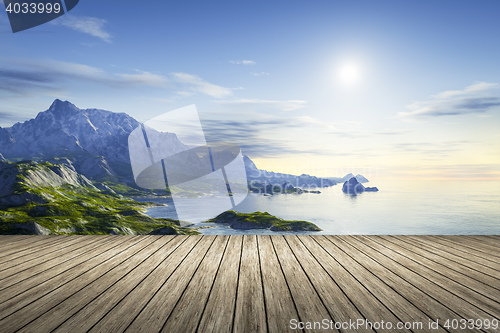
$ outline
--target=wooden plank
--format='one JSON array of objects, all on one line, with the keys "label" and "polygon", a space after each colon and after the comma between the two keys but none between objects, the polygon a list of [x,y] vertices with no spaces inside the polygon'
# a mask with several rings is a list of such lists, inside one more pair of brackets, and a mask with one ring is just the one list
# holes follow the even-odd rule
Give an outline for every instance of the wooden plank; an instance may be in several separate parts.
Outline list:
[{"label": "wooden plank", "polygon": [[[400,263],[400,261],[412,266],[406,259],[390,249],[383,248],[367,239],[362,242],[351,236],[352,237],[342,237],[343,241],[358,249],[388,270],[400,276],[427,294],[438,299],[440,303],[457,312],[455,316],[442,318],[445,319],[453,319],[459,316],[465,319],[476,318],[488,318],[492,319],[492,315],[473,305],[454,293],[461,294],[452,289],[453,281],[439,276],[434,276],[431,274],[424,274],[411,270]],[[495,313],[499,310],[489,309]],[[397,262],[394,258],[398,258]]]},{"label": "wooden plank", "polygon": [[27,235],[23,236],[13,235],[0,235],[0,259],[4,252],[8,252],[12,249],[26,247],[27,244],[35,244],[33,243],[44,241],[44,240],[58,238],[55,236],[41,236]]},{"label": "wooden plank", "polygon": [[0,254],[2,250],[2,248],[6,248],[12,246],[16,243],[20,242],[21,240],[25,240],[29,238],[30,237],[34,237],[31,235],[0,235]]},{"label": "wooden plank", "polygon": [[[428,294],[424,292],[408,281],[385,267],[378,262],[374,260],[363,251],[353,246],[346,240],[350,237],[332,236],[326,236],[329,241],[343,251],[346,255],[339,257],[342,259],[349,257],[359,264],[360,264],[376,278],[381,280],[400,295],[403,297],[416,308],[420,310],[427,317],[434,321],[439,320],[440,328],[443,329],[441,325],[447,319],[456,318],[457,314],[439,302]],[[402,307],[398,309],[395,307],[394,312],[398,317],[402,316],[406,309]],[[420,320],[418,314],[412,321],[426,322],[424,319]],[[405,314],[410,318],[414,316],[410,313]],[[356,277],[364,275],[356,275]],[[401,320],[405,322],[409,320]]]},{"label": "wooden plank", "polygon": [[450,259],[457,261],[471,268],[481,272],[489,275],[495,278],[499,275],[496,269],[492,268],[496,263],[483,257],[480,257],[476,254],[469,253],[465,252],[462,248],[456,246],[452,247],[445,240],[443,244],[440,239],[437,239],[433,237],[425,236],[421,236],[417,237],[413,236],[406,236],[408,239],[416,241],[424,244],[431,247],[451,254]]},{"label": "wooden plank", "polygon": [[452,255],[448,252],[439,249],[407,237],[394,236],[386,240],[394,241],[401,246],[405,247],[407,249],[415,252],[438,263],[451,267],[456,271],[471,278],[482,282],[492,288],[500,289],[500,282],[498,279],[470,267],[470,261]]},{"label": "wooden plank", "polygon": [[466,236],[466,237],[475,239],[476,240],[482,243],[483,242],[493,246],[495,246],[498,248],[500,245],[500,239],[495,237],[491,237],[491,235],[472,235],[470,236]]},{"label": "wooden plank", "polygon": [[[22,263],[27,263],[31,261],[35,261],[41,257],[46,255],[66,246],[71,246],[75,240],[74,237],[64,237],[58,238],[54,237],[55,241],[50,241],[40,245],[34,244],[25,244],[24,247],[28,248],[27,250],[14,253],[6,257],[4,261],[0,265],[0,271],[4,271],[9,268],[16,266]],[[85,239],[82,236],[81,239]]]},{"label": "wooden plank", "polygon": [[[365,264],[364,254],[353,248],[345,246],[341,240],[334,238],[319,236],[311,236],[311,241],[303,239],[309,241],[308,247],[311,246],[314,255],[322,255],[326,251],[333,260],[328,261],[326,257],[320,262],[333,264],[329,270],[335,275],[336,279],[346,292],[348,296],[358,308],[368,322],[390,322],[394,328],[385,331],[392,332],[397,331],[397,322],[423,322],[427,323],[430,318],[418,305],[421,300],[421,295],[415,293],[414,287],[403,281],[397,276],[389,274],[385,275],[375,274],[376,270],[381,270],[381,266],[375,264],[368,269]],[[445,332],[442,328],[438,326],[437,332]],[[410,330],[400,329],[399,331],[407,332]],[[319,246],[314,245],[315,241]]]},{"label": "wooden plank", "polygon": [[149,301],[158,291],[164,283],[193,249],[196,244],[200,241],[201,237],[177,236],[173,243],[169,243],[169,247],[162,251],[161,255],[164,260],[144,279],[129,293],[120,301],[107,313],[102,313],[103,317],[96,325],[91,328],[90,332],[122,332],[128,327]]},{"label": "wooden plank", "polygon": [[49,248],[57,244],[61,244],[62,242],[69,241],[75,237],[63,236],[35,236],[38,238],[32,239],[27,239],[1,251],[0,264],[4,264],[9,262],[9,261],[19,257],[23,257],[26,258],[28,254],[33,254],[34,259],[35,258],[44,253],[45,249]]},{"label": "wooden plank", "polygon": [[[9,332],[18,330],[36,319],[42,325],[50,325],[54,323],[59,323],[58,316],[62,316],[68,312],[72,312],[72,308],[62,307],[59,305],[73,295],[78,295],[84,304],[88,303],[88,298],[92,299],[96,296],[90,293],[82,292],[82,290],[89,291],[94,291],[88,289],[96,286],[104,288],[113,283],[117,275],[121,268],[127,268],[127,261],[132,258],[151,243],[151,237],[146,236],[142,238],[125,252],[121,253],[101,266],[97,269],[91,270],[81,275],[70,283],[61,288],[52,291],[43,297],[34,302],[29,304],[13,314],[1,320],[0,321],[0,327]],[[47,331],[40,329],[36,331],[42,332]],[[139,253],[136,257],[140,257]]]},{"label": "wooden plank", "polygon": [[267,323],[269,332],[302,331],[302,330],[290,328],[290,320],[299,318],[289,289],[282,271],[271,241],[271,236],[257,236],[258,250],[260,257],[260,262],[264,295],[267,317]]},{"label": "wooden plank", "polygon": [[140,239],[137,237],[132,238],[118,237],[113,237],[110,242],[101,241],[101,245],[84,255],[58,268],[46,271],[33,278],[12,286],[2,292],[0,300],[0,320],[14,312],[63,286],[68,283],[72,283],[72,280],[90,270],[95,268],[119,253],[125,250]]},{"label": "wooden plank", "polygon": [[[291,318],[308,322],[330,319],[337,322],[362,318],[372,322],[421,321],[425,326],[429,321],[438,319],[441,325],[447,319],[500,317],[500,288],[499,262],[491,252],[499,236],[163,236],[0,236],[0,255],[9,252],[5,265],[8,275],[0,283],[0,332],[86,331],[99,332],[145,331],[192,332],[289,331]],[[440,326],[436,332],[445,332]]]},{"label": "wooden plank", "polygon": [[230,236],[218,236],[210,248],[188,285],[185,291],[171,313],[162,329],[162,332],[196,332],[197,328],[218,270]]},{"label": "wooden plank", "polygon": [[451,248],[455,248],[461,251],[471,255],[490,260],[490,261],[497,262],[500,260],[500,256],[498,247],[488,248],[490,249],[485,249],[485,244],[475,242],[470,238],[460,237],[454,236],[447,235],[443,236],[428,236],[428,238],[436,241]]},{"label": "wooden plank", "polygon": [[[446,279],[437,280],[437,283],[442,283],[453,289],[454,293],[471,303],[483,309],[487,308],[482,304],[487,304],[494,309],[500,308],[500,290],[492,287],[480,281],[471,278],[459,272],[461,267],[457,264],[451,265],[444,265],[439,261],[440,257],[438,257],[438,261],[433,261],[429,259],[430,255],[424,251],[419,251],[417,247],[412,247],[412,251],[408,249],[408,243],[400,242],[395,236],[380,236],[376,237],[369,237],[369,239],[397,253],[394,257],[399,263],[412,270],[424,275],[435,276],[441,275]],[[402,255],[412,261],[402,260],[401,261]],[[365,237],[361,240],[366,244]],[[385,254],[391,255],[390,251]],[[447,279],[451,280],[449,283]]]},{"label": "wooden plank", "polygon": [[260,260],[258,253],[257,237],[254,235],[244,235],[239,272],[237,295],[235,308],[233,328],[234,332],[267,332],[267,327],[265,307],[260,264]]},{"label": "wooden plank", "polygon": [[165,282],[126,330],[128,332],[159,332],[163,326],[166,320],[183,293],[190,280],[214,241],[216,236],[190,236],[192,237],[201,238],[197,244]]},{"label": "wooden plank", "polygon": [[1,273],[6,275],[1,279],[1,284],[0,291],[13,285],[43,272],[49,270],[55,266],[60,265],[68,261],[97,246],[96,242],[99,238],[103,239],[111,236],[88,236],[84,238],[78,237],[74,238],[73,246],[66,244],[56,250],[35,260],[27,262],[26,264],[21,264],[5,270]]},{"label": "wooden plank", "polygon": [[107,238],[106,240],[101,242],[93,249],[85,253],[68,263],[55,266],[52,270],[47,270],[28,279],[23,280],[2,291],[0,295],[0,304],[15,296],[31,290],[41,284],[45,284],[49,281],[57,277],[64,272],[71,270],[75,266],[82,262],[91,258],[102,251],[103,247],[109,243],[115,244],[117,240],[116,238],[114,243],[112,238]]},{"label": "wooden plank", "polygon": [[500,235],[482,235],[481,237],[489,238],[490,239],[496,242],[500,241]]},{"label": "wooden plank", "polygon": [[224,254],[219,270],[216,275],[215,280],[204,311],[199,323],[198,332],[231,333],[234,313],[238,279],[238,272],[240,264],[241,250],[243,242],[243,236],[239,235],[232,235],[230,237],[226,252]]},{"label": "wooden plank", "polygon": [[[86,331],[77,327],[67,328],[67,324],[72,324],[71,320],[76,314],[84,309],[100,295],[112,287],[127,275],[131,275],[144,273],[138,267],[146,260],[147,260],[164,245],[158,236],[155,237],[149,237],[144,246],[120,264],[115,266],[104,274],[92,282],[68,297],[51,309],[40,318],[32,322],[27,326],[23,328],[20,332],[30,332],[34,329],[44,332],[55,331],[63,332],[80,331]],[[100,318],[101,314],[98,312],[90,314],[78,324],[84,326],[94,324]],[[51,322],[47,321],[42,317],[51,317]],[[146,267],[145,272],[151,269]]]},{"label": "wooden plank", "polygon": [[[286,242],[283,236],[272,236],[271,239],[275,249],[281,267],[288,285],[297,310],[300,321],[304,322],[321,323],[324,319],[333,320],[304,271],[302,269],[297,259]],[[313,329],[305,329],[305,331],[316,331],[319,329],[313,327]],[[339,331],[333,328],[332,332]]]},{"label": "wooden plank", "polygon": [[474,235],[447,235],[445,238],[460,244],[474,248],[496,256],[500,258],[500,252],[498,248],[499,242],[490,241],[486,237],[482,236]]},{"label": "wooden plank", "polygon": [[[335,281],[359,311],[360,316],[352,316],[351,320],[363,319],[372,322],[390,321],[395,322],[400,320],[379,300],[387,298],[395,299],[399,296],[393,292],[388,288],[369,272],[351,258],[344,253],[323,236],[300,236],[299,238],[309,250],[314,257]],[[386,296],[387,292],[391,293],[390,297]]]},{"label": "wooden plank", "polygon": [[[361,314],[342,290],[335,281],[334,277],[328,274],[299,239],[295,236],[283,236],[293,252],[304,272],[305,272],[329,313],[334,322],[348,322],[354,318],[362,318]],[[373,330],[368,330],[363,327],[361,329],[349,327],[346,327],[342,332],[373,332]],[[281,330],[287,327],[282,327]]]},{"label": "wooden plank", "polygon": [[469,255],[476,256],[482,258],[487,259],[494,262],[498,262],[498,249],[492,252],[482,250],[482,244],[471,244],[471,239],[464,236],[460,237],[452,235],[436,236],[430,235],[425,237],[448,247],[449,248],[456,249]]},{"label": "wooden plank", "polygon": [[468,248],[456,243],[451,243],[441,237],[435,238],[435,236],[405,236],[402,241],[418,243],[420,247],[428,249],[430,251],[439,251],[442,256],[446,256],[452,260],[462,263],[462,264],[475,269],[481,270],[485,267],[491,271],[500,271],[500,260],[490,256],[473,248]]},{"label": "wooden plank", "polygon": [[[142,261],[138,262],[138,266],[131,268],[134,269],[125,275],[74,314],[57,327],[57,331],[62,332],[87,332],[107,313],[155,269],[165,259],[164,255],[168,256],[183,240],[172,236],[154,236],[158,239],[148,247],[148,252],[144,252]],[[174,242],[173,246],[169,246],[172,241]],[[33,323],[33,328],[38,327]]]}]

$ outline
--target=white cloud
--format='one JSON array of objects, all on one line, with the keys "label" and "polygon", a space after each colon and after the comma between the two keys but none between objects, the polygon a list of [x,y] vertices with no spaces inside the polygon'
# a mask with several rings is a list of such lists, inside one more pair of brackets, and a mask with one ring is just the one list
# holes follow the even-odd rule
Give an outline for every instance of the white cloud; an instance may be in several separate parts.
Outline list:
[{"label": "white cloud", "polygon": [[439,99],[455,97],[456,96],[469,95],[483,92],[484,91],[489,91],[493,89],[498,88],[498,84],[496,83],[479,82],[479,83],[474,84],[469,86],[462,90],[447,91],[439,93],[431,97]]},{"label": "white cloud", "polygon": [[500,109],[500,86],[496,83],[480,82],[469,86],[461,90],[454,90],[446,91],[430,96],[429,100],[414,102],[406,107],[411,111],[398,113],[398,117],[404,118],[427,117],[432,117],[456,115],[484,113],[494,109]]},{"label": "white cloud", "polygon": [[307,101],[301,100],[294,100],[282,101],[272,100],[250,99],[237,99],[231,100],[218,101],[219,103],[239,105],[246,104],[262,105],[272,107],[284,111],[292,111],[301,109],[307,106]]},{"label": "white cloud", "polygon": [[255,65],[256,63],[255,61],[251,60],[231,60],[230,63],[238,65]]},{"label": "white cloud", "polygon": [[89,82],[116,88],[129,88],[145,86],[148,87],[166,87],[169,80],[167,77],[140,70],[135,70],[135,73],[111,73],[98,68],[82,64],[50,60],[39,60],[35,61],[19,60],[4,60],[5,67],[0,66],[0,90],[9,94],[11,93],[25,95],[37,94],[41,92],[50,93],[58,92],[59,96],[67,89],[67,82]]},{"label": "white cloud", "polygon": [[111,43],[111,35],[103,29],[107,21],[103,19],[92,17],[79,17],[72,15],[68,14],[58,20],[54,22],[70,28],[77,31],[99,38],[106,42]]},{"label": "white cloud", "polygon": [[138,84],[142,84],[150,86],[155,86],[159,87],[164,86],[167,81],[167,78],[161,75],[153,74],[149,72],[138,70],[136,70],[137,74],[117,74],[118,77],[122,79],[126,82]]},{"label": "white cloud", "polygon": [[[192,92],[201,93],[213,97],[218,98],[222,98],[227,97],[232,95],[232,90],[221,86],[210,83],[195,75],[190,74],[186,73],[172,73],[171,75],[174,81],[181,84],[186,86],[187,90]],[[186,94],[185,89],[181,93]]]},{"label": "white cloud", "polygon": [[226,98],[232,96],[234,89],[228,88],[211,83],[195,75],[187,73],[173,73],[166,76],[136,69],[131,73],[112,73],[99,68],[83,64],[51,60],[39,60],[35,61],[21,60],[3,60],[4,67],[0,65],[0,90],[9,93],[26,94],[57,89],[66,89],[65,82],[90,82],[115,88],[152,87],[158,87],[176,91],[178,95],[186,97],[197,93],[216,98]]},{"label": "white cloud", "polygon": [[256,73],[258,72],[252,72],[251,75],[256,76],[266,76],[271,74],[267,72],[262,72]]}]

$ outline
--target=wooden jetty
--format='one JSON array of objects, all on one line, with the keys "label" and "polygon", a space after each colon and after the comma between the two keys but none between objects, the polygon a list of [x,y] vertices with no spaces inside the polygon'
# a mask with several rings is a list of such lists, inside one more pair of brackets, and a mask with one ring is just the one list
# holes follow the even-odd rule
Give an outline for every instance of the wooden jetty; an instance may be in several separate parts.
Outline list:
[{"label": "wooden jetty", "polygon": [[296,235],[196,236],[5,236],[0,236],[0,332],[287,332],[291,331],[318,332],[500,332],[500,236],[314,236]]}]

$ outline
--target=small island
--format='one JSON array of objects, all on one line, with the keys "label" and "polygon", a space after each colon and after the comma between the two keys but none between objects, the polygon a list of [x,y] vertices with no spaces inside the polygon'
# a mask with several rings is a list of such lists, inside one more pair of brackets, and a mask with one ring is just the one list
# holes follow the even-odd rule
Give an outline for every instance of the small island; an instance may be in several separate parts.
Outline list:
[{"label": "small island", "polygon": [[267,212],[241,213],[231,210],[225,212],[210,220],[206,221],[206,223],[222,223],[229,224],[230,228],[246,230],[251,229],[268,229],[272,231],[323,231],[317,226],[311,222],[303,221],[295,221],[285,220],[272,215]]},{"label": "small island", "polygon": [[354,196],[361,193],[365,192],[377,192],[379,191],[377,187],[367,187],[363,186],[361,182],[356,178],[360,175],[353,177],[352,177],[348,180],[344,182],[342,189],[343,192]]}]

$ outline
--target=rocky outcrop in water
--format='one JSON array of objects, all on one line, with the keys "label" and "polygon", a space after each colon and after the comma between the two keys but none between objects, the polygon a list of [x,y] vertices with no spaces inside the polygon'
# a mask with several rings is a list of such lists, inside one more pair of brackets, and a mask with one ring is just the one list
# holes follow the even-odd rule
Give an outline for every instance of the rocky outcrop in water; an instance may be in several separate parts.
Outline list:
[{"label": "rocky outcrop in water", "polygon": [[365,191],[365,187],[355,178],[357,177],[353,177],[348,180],[349,181],[344,182],[342,189],[343,192],[348,194],[355,195],[359,194]]},{"label": "rocky outcrop in water", "polygon": [[247,230],[252,229],[268,229],[272,231],[321,231],[321,229],[311,222],[303,221],[288,221],[272,215],[266,212],[242,213],[230,210],[232,211],[227,211],[206,222],[217,223],[227,223],[231,228]]}]

